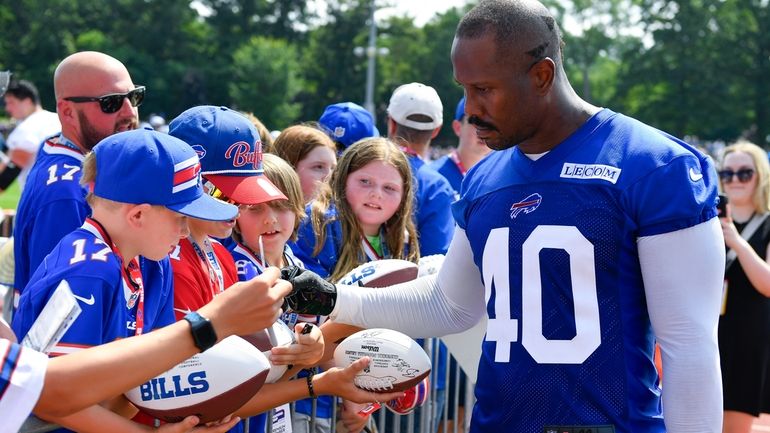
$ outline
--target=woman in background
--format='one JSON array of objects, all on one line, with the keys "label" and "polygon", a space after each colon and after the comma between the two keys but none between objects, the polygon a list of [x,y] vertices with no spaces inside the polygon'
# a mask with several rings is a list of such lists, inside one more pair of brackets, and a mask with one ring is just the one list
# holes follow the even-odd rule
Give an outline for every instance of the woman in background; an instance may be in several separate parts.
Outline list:
[{"label": "woman in background", "polygon": [[770,266],[768,262],[770,238],[770,166],[766,152],[756,145],[744,141],[728,146],[724,151],[719,174],[721,187],[728,199],[727,213],[720,218],[727,249],[727,255],[722,310],[719,325],[719,340],[724,398],[724,433],[750,433],[754,419],[761,413],[770,413],[770,298]]}]

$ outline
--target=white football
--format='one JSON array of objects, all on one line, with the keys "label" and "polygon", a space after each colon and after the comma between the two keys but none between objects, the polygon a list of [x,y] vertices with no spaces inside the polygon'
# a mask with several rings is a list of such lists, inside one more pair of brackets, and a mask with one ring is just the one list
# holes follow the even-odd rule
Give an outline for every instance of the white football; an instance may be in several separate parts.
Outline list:
[{"label": "white football", "polygon": [[346,338],[339,344],[334,353],[334,362],[337,367],[344,368],[364,356],[370,357],[371,361],[368,367],[357,375],[354,382],[358,387],[377,392],[404,391],[416,385],[429,375],[431,368],[431,360],[419,344],[411,338],[404,334],[393,330],[376,328],[360,331]]},{"label": "white football", "polygon": [[[268,362],[272,347],[287,346],[296,343],[296,338],[294,333],[284,322],[279,319],[272,326],[270,330],[266,329],[257,333],[241,336],[246,340],[261,350],[268,359]],[[274,383],[280,379],[288,369],[288,365],[274,365],[270,362],[270,370],[264,383]]]},{"label": "white football", "polygon": [[244,405],[263,385],[270,369],[270,365],[264,354],[252,344],[237,336],[230,336],[204,352],[195,355],[164,373],[125,393],[126,397],[138,408],[150,415],[168,422],[177,422],[191,415],[199,416],[201,424],[221,419]]},{"label": "white football", "polygon": [[380,288],[417,279],[419,269],[416,264],[405,260],[395,259],[384,259],[365,263],[355,268],[340,279],[337,283],[348,285],[356,285],[366,287]]}]

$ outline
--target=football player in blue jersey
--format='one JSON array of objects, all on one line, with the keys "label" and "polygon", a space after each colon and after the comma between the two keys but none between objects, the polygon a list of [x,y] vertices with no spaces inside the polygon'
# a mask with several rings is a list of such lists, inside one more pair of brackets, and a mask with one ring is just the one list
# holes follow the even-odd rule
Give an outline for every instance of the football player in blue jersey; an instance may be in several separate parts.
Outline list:
[{"label": "football player in blue jersey", "polygon": [[[453,211],[458,226],[439,275],[384,289],[335,287],[306,272],[284,269],[294,288],[288,304],[296,310],[330,314],[332,320],[364,327],[390,327],[417,336],[432,336],[463,331],[488,316],[475,393],[477,400],[471,420],[471,432],[581,432],[607,433],[720,432],[722,427],[722,396],[716,335],[725,259],[722,235],[716,215],[717,179],[711,160],[678,139],[628,117],[588,104],[573,91],[564,69],[560,29],[549,11],[536,0],[490,0],[481,2],[460,20],[452,47],[453,75],[464,88],[469,121],[493,152],[469,171]],[[661,389],[653,361],[654,342],[660,343],[666,385]]]},{"label": "football player in blue jersey", "polygon": [[79,182],[84,154],[91,150],[100,140],[114,133],[136,128],[138,120],[138,108],[146,94],[144,86],[135,86],[126,68],[120,61],[103,53],[86,51],[70,55],[58,65],[54,75],[54,87],[62,133],[45,141],[39,151],[35,163],[30,171],[19,204],[14,224],[15,290],[21,293],[42,260],[64,236],[81,225],[90,212],[85,199],[86,192]]}]

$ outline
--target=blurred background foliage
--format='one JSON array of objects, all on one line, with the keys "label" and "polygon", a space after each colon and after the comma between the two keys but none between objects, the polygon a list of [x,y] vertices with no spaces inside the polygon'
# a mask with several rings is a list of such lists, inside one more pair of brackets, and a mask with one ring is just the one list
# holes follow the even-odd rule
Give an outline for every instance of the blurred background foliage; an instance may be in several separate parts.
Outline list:
[{"label": "blurred background foliage", "polygon": [[[297,122],[317,119],[327,104],[348,100],[363,104],[367,59],[353,51],[367,44],[371,6],[385,7],[387,0],[195,0],[0,0],[0,70],[11,69],[17,77],[33,81],[40,89],[45,109],[55,110],[51,75],[59,60],[78,50],[100,50],[125,62],[135,82],[148,86],[148,94],[140,114],[159,113],[170,119],[188,107],[201,103],[228,105],[258,115],[270,129],[280,129]],[[764,0],[546,0],[563,26],[565,65],[576,92],[593,103],[630,115],[675,135],[728,142],[742,136],[768,147],[770,130],[770,1]],[[449,54],[454,30],[467,6],[442,12],[420,27],[410,17],[392,16],[378,21],[378,46],[388,48],[388,54],[377,57],[375,101],[379,130],[384,131],[385,108],[392,90],[400,84],[418,80],[436,88],[444,101],[446,122],[437,144],[454,143],[449,121],[463,90],[454,82]]]}]

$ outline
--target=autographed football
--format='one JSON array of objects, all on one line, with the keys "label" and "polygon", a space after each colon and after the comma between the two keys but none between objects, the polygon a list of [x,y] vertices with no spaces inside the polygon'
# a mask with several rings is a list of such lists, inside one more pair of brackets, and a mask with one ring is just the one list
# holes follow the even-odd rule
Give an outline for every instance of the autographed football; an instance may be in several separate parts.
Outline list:
[{"label": "autographed football", "polygon": [[344,368],[364,356],[371,358],[369,366],[357,375],[354,382],[358,387],[377,392],[405,391],[415,386],[428,376],[431,370],[431,360],[419,344],[408,336],[399,332],[387,329],[375,328],[360,331],[351,335],[342,341],[334,351],[334,362],[337,367]]},{"label": "autographed football", "polygon": [[[266,329],[257,333],[243,336],[243,338],[261,350],[268,359],[268,362],[272,347],[286,346],[296,343],[295,333],[282,321],[278,319],[272,326],[270,330]],[[274,365],[270,362],[270,370],[264,383],[274,383],[281,378],[288,368],[288,365]]]},{"label": "autographed football", "polygon": [[413,280],[418,276],[419,269],[416,264],[405,260],[395,259],[384,259],[368,262],[363,264],[354,269],[341,278],[337,283],[348,285],[356,285],[366,287],[380,288]]},{"label": "autographed football", "polygon": [[249,342],[237,336],[230,336],[204,352],[195,355],[164,373],[124,394],[133,404],[145,413],[168,422],[177,422],[191,415],[199,416],[201,424],[219,420],[235,411],[250,399],[263,385],[270,369],[269,361],[261,351]]}]

